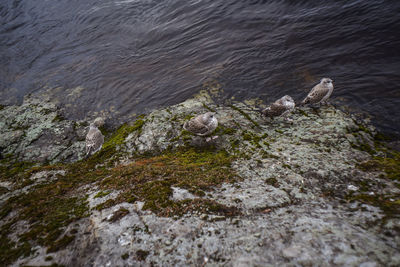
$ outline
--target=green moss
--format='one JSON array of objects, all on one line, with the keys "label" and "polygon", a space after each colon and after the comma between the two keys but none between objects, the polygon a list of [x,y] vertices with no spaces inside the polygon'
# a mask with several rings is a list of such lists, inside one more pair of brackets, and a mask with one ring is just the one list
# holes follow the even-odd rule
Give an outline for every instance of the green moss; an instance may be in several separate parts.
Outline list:
[{"label": "green moss", "polygon": [[240,140],[236,139],[233,139],[230,144],[231,144],[232,151],[233,149],[234,151],[237,150],[240,144]]},{"label": "green moss", "polygon": [[27,174],[24,172],[31,168],[34,164],[35,163],[29,162],[16,162],[9,158],[5,158],[0,161],[0,181],[11,181],[14,183],[22,183],[24,180],[29,178]]},{"label": "green moss", "polygon": [[363,143],[359,145],[353,144],[352,142],[351,146],[352,148],[362,151],[369,153],[371,155],[377,154],[376,153],[376,151],[367,144]]},{"label": "green moss", "polygon": [[114,222],[119,220],[124,217],[128,214],[129,214],[129,210],[128,210],[125,208],[121,207],[119,210],[115,211],[109,220],[110,222]]},{"label": "green moss", "polygon": [[0,266],[8,266],[20,257],[26,257],[33,253],[32,246],[27,242],[23,242],[17,245],[15,242],[11,241],[8,237],[12,223],[9,223],[2,226],[0,232],[1,233],[0,238],[1,242],[0,243]]},{"label": "green moss", "polygon": [[185,142],[189,141],[193,136],[194,136],[196,135],[192,133],[184,129],[183,129],[180,134],[181,135],[179,135],[175,137],[170,140],[171,142],[175,142],[181,139]]},{"label": "green moss", "polygon": [[359,128],[359,131],[362,131],[371,135],[371,133],[364,125],[358,124]]},{"label": "green moss", "polygon": [[181,213],[182,203],[171,201],[172,191],[171,186],[181,187],[199,195],[204,195],[204,191],[209,190],[225,182],[235,182],[239,177],[231,171],[230,164],[234,158],[224,151],[213,150],[213,148],[203,149],[188,148],[167,152],[162,155],[144,158],[126,166],[119,166],[112,169],[112,175],[102,181],[101,186],[108,189],[114,189],[122,191],[114,204],[134,198],[145,202],[144,208],[162,215],[168,216]]},{"label": "green moss", "polygon": [[376,153],[374,149],[370,148],[372,147],[367,144],[360,144],[359,147],[360,150],[363,151],[364,151],[372,155],[374,155]]},{"label": "green moss", "polygon": [[125,260],[129,258],[129,253],[124,253],[126,254],[121,255],[121,257],[124,261]]},{"label": "green moss", "polygon": [[0,110],[2,110],[6,107],[5,106],[0,104]]},{"label": "green moss", "polygon": [[204,103],[202,103],[203,107],[209,111],[212,112],[216,112],[216,111],[208,106]]},{"label": "green moss", "polygon": [[245,131],[242,133],[242,136],[245,141],[249,141],[252,140],[252,135],[249,134],[249,132]]},{"label": "green moss", "polygon": [[262,158],[268,158],[279,159],[279,156],[274,155],[265,151],[263,151],[262,154]]},{"label": "green moss", "polygon": [[[357,164],[357,168],[358,168],[366,172],[383,172],[386,174],[378,177],[384,180],[382,184],[385,185],[385,179],[389,179],[400,183],[400,153],[392,150],[381,144],[375,147],[375,150],[379,151],[381,156],[374,156],[371,160]],[[356,194],[352,193],[347,196],[348,201],[357,201],[380,207],[384,212],[387,218],[396,217],[400,216],[400,195],[381,195],[377,194],[373,195],[367,194]],[[367,181],[362,179],[358,184],[362,192],[366,192],[370,190],[371,184]]]},{"label": "green moss", "polygon": [[236,129],[231,128],[223,126],[224,125],[220,125],[216,128],[215,133],[215,135],[221,136],[226,135],[234,135],[236,131]]},{"label": "green moss", "polygon": [[305,111],[301,109],[297,109],[298,112],[304,116],[309,117],[309,116]]},{"label": "green moss", "polygon": [[260,142],[263,138],[267,137],[267,135],[259,136],[256,134],[252,132],[248,131],[243,131],[242,134],[243,139],[246,141],[247,141],[255,147],[257,148],[261,148]]},{"label": "green moss", "polygon": [[[36,172],[54,170],[65,170],[65,176],[58,176],[57,180],[34,186],[25,194],[13,197],[4,202],[1,208],[0,218],[4,219],[11,211],[17,211],[16,215],[11,222],[1,227],[0,265],[7,265],[13,262],[19,257],[25,257],[32,253],[32,247],[39,245],[47,248],[50,253],[68,245],[73,239],[73,235],[63,235],[64,228],[72,222],[89,215],[89,209],[86,196],[79,196],[78,189],[85,185],[101,180],[110,175],[110,170],[104,167],[104,163],[115,159],[117,154],[117,147],[123,143],[128,134],[134,131],[140,131],[144,123],[143,119],[139,118],[132,126],[126,125],[121,126],[114,134],[107,138],[102,150],[88,159],[70,164],[63,164],[48,166],[33,167],[33,163],[21,162],[13,162],[11,157],[3,158],[0,163],[0,174],[1,180],[7,180],[15,182],[18,188],[32,183],[30,176]],[[8,235],[13,232],[11,226],[21,220],[27,221],[29,225],[29,230],[17,236],[16,241],[9,240]],[[115,202],[106,202],[102,207],[111,206]],[[97,197],[103,196],[108,193],[99,193]]]},{"label": "green moss", "polygon": [[110,194],[112,192],[105,192],[101,191],[97,193],[94,197],[94,199],[97,198],[101,198]]},{"label": "green moss", "polygon": [[61,115],[57,113],[55,117],[53,118],[52,122],[59,122],[65,120],[65,118]]},{"label": "green moss", "polygon": [[359,169],[369,172],[370,171],[384,171],[386,174],[387,178],[391,179],[392,180],[400,181],[400,156],[395,154],[394,154],[392,158],[384,157],[375,157],[374,159],[361,163],[357,165]]},{"label": "green moss", "polygon": [[[114,199],[108,200],[95,208],[99,210],[127,201],[132,202],[139,200],[145,203],[144,208],[163,216],[181,215],[193,211],[201,211],[226,215],[235,215],[240,213],[234,208],[228,207],[209,200],[199,199],[184,201],[172,201],[170,197],[172,193],[171,186],[182,187],[199,196],[204,196],[205,192],[211,190],[225,182],[232,183],[240,178],[231,170],[231,163],[235,158],[226,152],[210,147],[204,149],[187,148],[174,151],[168,151],[161,155],[138,158],[135,162],[129,165],[114,165],[118,157],[117,146],[122,145],[126,137],[133,131],[140,131],[145,121],[139,118],[133,126],[123,125],[117,131],[107,138],[103,149],[88,159],[70,164],[62,164],[50,166],[32,167],[31,163],[2,164],[0,169],[2,178],[28,180],[33,173],[41,171],[58,170],[65,170],[65,175],[47,183],[34,186],[25,194],[10,198],[2,205],[0,217],[4,218],[12,211],[18,212],[11,222],[1,226],[0,265],[8,265],[21,256],[26,257],[33,252],[32,247],[39,245],[47,248],[49,253],[64,248],[74,240],[72,233],[64,234],[65,228],[71,223],[90,214],[87,197],[79,195],[79,189],[83,186],[97,182],[102,190],[95,197],[105,196],[110,190],[117,189],[122,193]],[[29,230],[17,236],[16,241],[9,240],[8,235],[13,232],[12,225],[22,220],[26,221],[29,225]],[[116,220],[126,215],[127,210],[121,210],[115,215]],[[106,162],[113,162],[112,167],[107,167]]]},{"label": "green moss", "polygon": [[73,236],[65,235],[60,239],[51,244],[51,246],[47,249],[47,253],[50,253],[55,252],[61,249],[63,249],[74,240],[75,237]]},{"label": "green moss", "polygon": [[[12,223],[22,220],[27,221],[30,225],[29,231],[19,235],[16,243],[10,241],[3,234],[3,230],[1,237],[5,245],[0,252],[9,255],[9,261],[12,262],[17,258],[21,256],[27,256],[31,251],[31,246],[40,245],[46,247],[51,251],[64,247],[74,237],[67,236],[58,240],[63,231],[62,229],[72,222],[88,215],[88,207],[86,197],[71,197],[71,193],[78,187],[97,174],[97,172],[82,168],[82,162],[73,164],[67,168],[67,173],[65,177],[61,176],[57,180],[50,183],[37,185],[27,193],[8,199],[3,205],[1,217],[6,216],[11,210],[19,212]],[[54,168],[60,168],[60,166],[55,167],[34,167],[27,171],[25,170],[18,174],[28,176],[37,171],[46,170],[50,170]]]},{"label": "green moss", "polygon": [[[384,221],[389,218],[396,217],[400,216],[400,202],[398,201],[394,201],[390,200],[395,196],[389,196],[374,194],[376,195],[364,194],[350,194],[346,197],[349,202],[357,201],[362,203],[366,203],[380,208],[385,214],[385,218],[381,221]],[[400,197],[400,196],[397,196],[397,198]]]},{"label": "green moss", "polygon": [[253,123],[255,127],[260,128],[260,125],[255,121],[246,113],[237,107],[233,105],[230,105],[231,108],[239,112],[240,113],[248,120],[252,123]]},{"label": "green moss", "polygon": [[178,121],[178,116],[176,113],[170,120],[171,121],[175,121],[173,122]]},{"label": "green moss", "polygon": [[142,128],[145,123],[144,119],[143,121],[143,116],[139,116],[138,118],[133,125],[125,124],[124,124],[118,128],[108,140],[104,143],[101,151],[106,151],[111,148],[114,148],[119,145],[122,145],[129,134],[137,130],[140,134]]},{"label": "green moss", "polygon": [[187,121],[195,117],[194,116],[193,114],[188,114],[184,117],[184,121]]},{"label": "green moss", "polygon": [[287,164],[282,164],[283,167],[289,169],[291,169],[291,166]]},{"label": "green moss", "polygon": [[99,211],[113,206],[117,204],[118,202],[114,199],[108,199],[108,200],[100,204],[93,208],[96,210],[100,210]]}]

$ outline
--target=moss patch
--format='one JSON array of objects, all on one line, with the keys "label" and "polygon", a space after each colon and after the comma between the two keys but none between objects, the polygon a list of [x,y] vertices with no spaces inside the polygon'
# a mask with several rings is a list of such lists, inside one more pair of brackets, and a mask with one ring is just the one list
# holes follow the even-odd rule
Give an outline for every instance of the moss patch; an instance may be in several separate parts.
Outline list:
[{"label": "moss patch", "polygon": [[60,239],[56,241],[47,249],[47,253],[55,252],[59,250],[64,248],[74,240],[74,236],[65,235]]},{"label": "moss patch", "polygon": [[119,210],[115,211],[109,220],[111,222],[115,222],[119,220],[128,214],[129,214],[129,210],[126,209],[121,207]]},{"label": "moss patch", "polygon": [[398,200],[394,200],[392,199],[399,198],[400,196],[395,196],[376,195],[362,194],[354,194],[350,193],[346,198],[347,200],[351,202],[353,201],[357,201],[378,207],[385,213],[385,217],[382,221],[386,221],[386,219],[396,217],[397,219],[400,215],[400,201]]},{"label": "moss patch", "polygon": [[362,170],[367,172],[376,171],[382,171],[386,173],[387,178],[400,182],[400,156],[398,155],[397,155],[392,158],[384,157],[374,157],[374,159],[358,164],[357,167]]},{"label": "moss patch", "polygon": [[[378,177],[385,179],[389,179],[396,182],[399,188],[400,176],[400,153],[389,149],[384,144],[380,144],[374,147],[378,151],[384,156],[375,156],[370,160],[357,164],[357,168],[358,168],[366,172],[383,172],[386,174]],[[387,217],[400,217],[400,195],[371,195],[362,193],[358,194],[351,193],[347,197],[348,200],[352,201],[356,200],[363,203],[367,203],[381,208]],[[364,181],[362,181],[358,184],[362,191],[369,191],[369,185]]]},{"label": "moss patch", "polygon": [[[261,136],[260,136],[250,131],[243,131],[242,134],[243,140],[247,141],[255,147],[258,148],[262,148],[260,141],[261,141],[269,135],[265,134]],[[269,147],[269,143],[267,141],[267,143]],[[265,144],[265,142],[262,143]]]},{"label": "moss patch", "polygon": [[13,162],[13,160],[9,158],[5,158],[0,161],[0,181],[8,181],[19,184],[26,182],[24,181],[29,178],[29,175],[25,174],[25,171],[31,168],[34,164],[30,162]]},{"label": "moss patch", "polygon": [[240,113],[248,120],[253,124],[254,124],[255,127],[260,128],[260,125],[249,116],[251,115],[249,115],[243,111],[239,108],[233,105],[230,105],[231,108],[239,112]]},{"label": "moss patch", "polygon": [[234,158],[224,151],[213,150],[212,148],[200,150],[193,148],[167,152],[162,155],[139,159],[135,162],[126,166],[117,166],[111,170],[112,175],[102,180],[101,185],[103,188],[120,190],[122,192],[117,198],[115,203],[127,201],[131,199],[145,201],[144,208],[164,216],[170,216],[184,213],[199,207],[200,202],[208,206],[211,203],[206,203],[202,200],[178,202],[171,200],[172,192],[171,186],[175,186],[187,189],[191,192],[200,196],[204,195],[204,191],[209,190],[225,182],[234,182],[239,178],[230,168],[231,163]]},{"label": "moss patch", "polygon": [[[17,217],[12,218],[10,222],[2,226],[0,230],[2,243],[0,250],[0,265],[7,265],[13,262],[20,256],[28,256],[32,252],[32,247],[39,245],[48,248],[48,252],[53,252],[65,247],[74,239],[73,235],[66,235],[62,236],[64,228],[72,222],[89,215],[89,209],[86,195],[81,197],[77,191],[80,187],[102,179],[110,174],[110,170],[103,165],[107,162],[112,163],[119,157],[118,146],[122,145],[126,137],[134,131],[140,131],[145,121],[140,118],[132,125],[124,124],[119,128],[108,138],[100,151],[88,159],[70,164],[37,167],[33,167],[33,163],[20,162],[14,163],[9,159],[3,159],[0,166],[0,177],[5,180],[10,180],[17,183],[18,187],[23,187],[33,182],[28,178],[35,172],[61,169],[65,171],[65,176],[59,176],[56,181],[37,185],[27,193],[8,199],[1,207],[0,219],[4,219],[11,211],[18,211]],[[7,237],[13,230],[12,225],[22,220],[27,221],[31,227],[27,231],[19,235],[17,242],[13,242]]]},{"label": "moss patch", "polygon": [[218,125],[218,126],[215,131],[214,134],[219,136],[228,135],[234,135],[237,130],[232,128],[226,127],[222,125]]},{"label": "moss patch", "polygon": [[101,151],[107,151],[115,149],[118,146],[122,145],[129,134],[135,131],[137,131],[140,133],[143,126],[145,122],[143,119],[143,116],[139,116],[139,118],[135,121],[134,125],[124,124],[117,129],[108,140],[104,143]]},{"label": "moss patch", "polygon": [[309,116],[305,111],[301,109],[297,109],[298,112],[304,116],[309,117]]},{"label": "moss patch", "polygon": [[95,198],[101,198],[110,194],[110,192],[107,192],[101,191],[97,193],[94,197]]},{"label": "moss patch", "polygon": [[217,112],[215,110],[211,108],[207,105],[204,103],[202,103],[203,107],[209,111],[210,112]]},{"label": "moss patch", "polygon": [[[9,265],[21,256],[25,257],[33,253],[33,247],[38,245],[47,248],[47,252],[54,252],[67,246],[74,240],[74,233],[65,234],[65,228],[70,224],[75,221],[88,216],[90,212],[86,194],[82,195],[80,188],[95,183],[100,186],[101,191],[94,197],[103,197],[113,190],[117,190],[121,193],[114,199],[108,200],[95,208],[99,210],[110,207],[122,202],[133,202],[140,200],[144,202],[144,208],[152,211],[161,216],[181,215],[192,211],[230,216],[240,214],[236,208],[224,206],[214,201],[201,198],[208,191],[225,182],[231,183],[237,181],[238,177],[231,169],[231,163],[235,158],[225,151],[217,150],[212,146],[200,149],[192,148],[183,148],[179,150],[165,152],[161,155],[153,156],[142,156],[130,165],[115,165],[122,153],[119,147],[123,145],[127,136],[134,131],[140,132],[145,122],[141,117],[132,125],[124,124],[113,133],[107,137],[101,150],[87,159],[75,163],[33,167],[33,163],[13,163],[8,159],[3,159],[0,165],[0,176],[2,180],[20,181],[21,187],[31,183],[30,176],[36,172],[55,170],[63,170],[66,175],[60,175],[54,180],[35,185],[26,193],[8,199],[1,208],[0,218],[7,220],[0,229],[0,236],[2,241],[0,247],[0,265]],[[177,186],[188,190],[200,198],[194,199],[177,201],[171,200],[172,192],[171,186]],[[16,230],[13,226],[20,221],[25,221],[30,227],[24,232],[18,234],[15,242],[9,239],[9,234]],[[125,216],[129,211],[125,209],[121,209],[112,215],[111,221],[115,221]],[[233,130],[221,126],[220,130],[227,134],[231,134]],[[16,215],[12,219],[8,216],[11,211],[17,211]]]}]

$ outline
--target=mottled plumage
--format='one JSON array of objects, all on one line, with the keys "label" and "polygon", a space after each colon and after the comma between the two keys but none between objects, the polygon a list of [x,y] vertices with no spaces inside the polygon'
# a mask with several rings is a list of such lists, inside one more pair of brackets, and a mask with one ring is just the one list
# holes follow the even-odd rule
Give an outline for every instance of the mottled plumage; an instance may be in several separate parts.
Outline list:
[{"label": "mottled plumage", "polygon": [[186,130],[200,136],[205,136],[210,134],[217,128],[218,124],[218,122],[215,116],[215,113],[211,112],[207,112],[207,113],[200,115],[197,116],[186,122],[185,123],[183,127]]},{"label": "mottled plumage", "polygon": [[97,118],[90,126],[89,130],[86,137],[86,157],[87,157],[95,153],[100,150],[104,142],[104,137],[101,132],[97,127],[99,126],[100,127],[103,123],[104,125],[104,120],[100,118]]},{"label": "mottled plumage", "polygon": [[266,116],[271,118],[283,115],[288,113],[295,108],[295,103],[291,96],[286,95],[279,99],[263,110],[262,109],[262,114]]},{"label": "mottled plumage", "polygon": [[307,104],[317,104],[323,102],[324,102],[329,98],[333,91],[333,84],[331,79],[329,78],[324,78],[322,79],[321,79],[320,83],[313,87],[309,94],[307,96],[301,103],[302,105]]}]

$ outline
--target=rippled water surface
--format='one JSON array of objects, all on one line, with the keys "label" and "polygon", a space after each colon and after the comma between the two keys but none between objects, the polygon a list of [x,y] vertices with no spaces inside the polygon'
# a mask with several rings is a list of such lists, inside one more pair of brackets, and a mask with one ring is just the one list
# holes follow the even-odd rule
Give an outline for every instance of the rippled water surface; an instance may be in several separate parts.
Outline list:
[{"label": "rippled water surface", "polygon": [[106,111],[117,119],[125,119],[128,114],[145,112],[158,107],[178,103],[188,98],[203,88],[211,87],[223,89],[223,98],[229,99],[233,97],[238,100],[258,97],[268,102],[288,93],[298,100],[322,77],[331,77],[335,83],[333,102],[373,114],[373,121],[386,132],[400,133],[400,1],[239,1],[217,0],[204,1],[108,0],[23,0],[19,1],[1,0],[0,8],[0,104],[19,103],[27,93],[45,93],[58,100],[61,106],[65,107],[69,118],[81,119],[95,112]]}]

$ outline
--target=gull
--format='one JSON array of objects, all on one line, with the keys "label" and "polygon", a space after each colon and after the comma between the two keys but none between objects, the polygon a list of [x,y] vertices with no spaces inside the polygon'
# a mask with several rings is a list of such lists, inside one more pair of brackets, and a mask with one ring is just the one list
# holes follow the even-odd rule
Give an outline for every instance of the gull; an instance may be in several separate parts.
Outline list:
[{"label": "gull", "polygon": [[329,78],[325,78],[321,79],[320,83],[313,87],[309,94],[307,96],[301,103],[301,105],[310,104],[316,104],[325,103],[332,93],[334,88],[333,85],[333,81]]},{"label": "gull", "polygon": [[[218,121],[216,117],[214,112],[207,112],[207,113],[199,115],[195,117],[184,123],[184,124],[183,128],[188,131],[196,135],[201,136],[206,136],[210,134],[216,129],[218,125]],[[210,136],[206,140],[207,142],[211,140]],[[211,139],[215,139],[219,137],[218,136],[215,136]]]},{"label": "gull", "polygon": [[295,103],[293,99],[293,98],[288,95],[285,95],[279,99],[263,110],[261,111],[264,116],[272,118],[277,117],[282,115],[287,116],[295,107]]},{"label": "gull", "polygon": [[104,120],[100,117],[95,119],[93,123],[90,124],[90,127],[88,132],[86,136],[86,157],[88,157],[101,149],[104,142],[104,137],[98,127],[100,127],[104,124]]}]

